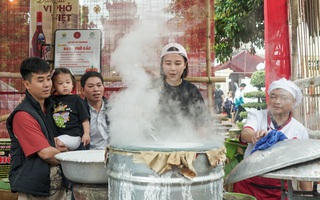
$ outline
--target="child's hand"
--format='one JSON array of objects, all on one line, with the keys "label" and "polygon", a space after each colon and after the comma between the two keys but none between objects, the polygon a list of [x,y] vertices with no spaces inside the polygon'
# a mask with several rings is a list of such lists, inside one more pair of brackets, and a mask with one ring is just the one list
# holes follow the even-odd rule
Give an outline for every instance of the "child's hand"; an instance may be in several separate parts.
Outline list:
[{"label": "child's hand", "polygon": [[82,136],[82,140],[83,146],[84,146],[88,145],[90,142],[90,135],[89,134],[85,134]]}]

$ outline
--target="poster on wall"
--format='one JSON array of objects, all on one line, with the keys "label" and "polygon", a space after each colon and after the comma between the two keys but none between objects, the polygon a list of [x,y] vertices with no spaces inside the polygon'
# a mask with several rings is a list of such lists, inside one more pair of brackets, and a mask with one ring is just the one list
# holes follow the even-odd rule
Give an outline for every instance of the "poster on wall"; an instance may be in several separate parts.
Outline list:
[{"label": "poster on wall", "polygon": [[[32,0],[30,3],[30,31],[29,56],[34,56],[41,57],[47,60],[51,59],[50,58],[50,45],[53,43],[52,38],[52,21],[53,5],[52,1],[36,0]],[[57,29],[78,29],[79,13],[79,0],[63,0],[61,1],[57,1],[56,13],[57,23]]]},{"label": "poster on wall", "polygon": [[76,75],[80,75],[84,74],[88,70],[100,72],[101,70],[100,66],[101,58],[101,31],[98,29],[89,29],[87,30],[57,30],[55,33],[55,41],[54,68],[65,67],[69,69]]}]

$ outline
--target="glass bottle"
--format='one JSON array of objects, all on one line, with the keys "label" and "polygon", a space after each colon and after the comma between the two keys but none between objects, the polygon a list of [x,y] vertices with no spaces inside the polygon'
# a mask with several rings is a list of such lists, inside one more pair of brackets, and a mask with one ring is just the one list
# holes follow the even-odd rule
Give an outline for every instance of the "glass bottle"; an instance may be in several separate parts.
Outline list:
[{"label": "glass bottle", "polygon": [[32,52],[31,56],[40,57],[44,58],[45,52],[43,52],[41,51],[46,48],[40,44],[46,44],[45,37],[42,27],[42,12],[38,11],[40,12],[37,12],[37,16],[36,29],[32,38]]}]

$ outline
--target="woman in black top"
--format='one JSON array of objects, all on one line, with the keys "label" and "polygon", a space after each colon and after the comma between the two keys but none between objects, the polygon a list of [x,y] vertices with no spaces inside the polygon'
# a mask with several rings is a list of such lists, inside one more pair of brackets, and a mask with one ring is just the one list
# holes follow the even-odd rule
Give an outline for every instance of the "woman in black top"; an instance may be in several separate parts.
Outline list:
[{"label": "woman in black top", "polygon": [[[184,132],[186,129],[191,131],[189,132],[206,133],[203,131],[208,129],[211,122],[209,113],[202,96],[200,92],[196,86],[188,81],[183,79],[188,76],[188,57],[185,48],[179,44],[175,43],[171,43],[162,48],[161,59],[161,64],[162,88],[160,94],[160,102],[159,100],[160,108],[161,120],[172,134],[172,127],[175,127],[176,131],[180,131],[182,126]],[[162,127],[163,130],[166,127]]]}]

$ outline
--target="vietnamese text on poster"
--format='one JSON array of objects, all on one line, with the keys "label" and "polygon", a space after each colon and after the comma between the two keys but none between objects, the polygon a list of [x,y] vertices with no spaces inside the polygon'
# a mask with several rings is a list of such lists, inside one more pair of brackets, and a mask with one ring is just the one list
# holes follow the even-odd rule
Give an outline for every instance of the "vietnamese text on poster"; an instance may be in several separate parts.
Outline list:
[{"label": "vietnamese text on poster", "polygon": [[[53,17],[52,14],[54,9],[52,1],[45,1],[35,0],[30,2],[30,50],[29,55],[34,56],[41,57],[47,60],[51,59],[50,58],[50,45],[53,43],[52,38],[52,21]],[[64,0],[62,1],[58,1],[56,8],[57,29],[78,29],[79,13],[79,0]]]},{"label": "vietnamese text on poster", "polygon": [[54,68],[61,67],[65,67],[69,69],[76,75],[81,75],[87,71],[91,70],[100,72],[101,52],[101,31],[97,29],[90,29],[88,30],[57,30],[55,33],[55,45],[54,64]]}]

